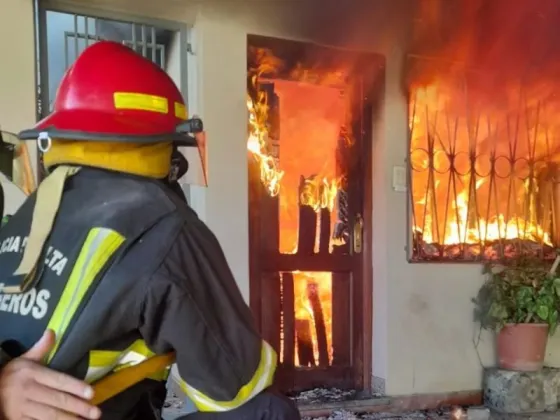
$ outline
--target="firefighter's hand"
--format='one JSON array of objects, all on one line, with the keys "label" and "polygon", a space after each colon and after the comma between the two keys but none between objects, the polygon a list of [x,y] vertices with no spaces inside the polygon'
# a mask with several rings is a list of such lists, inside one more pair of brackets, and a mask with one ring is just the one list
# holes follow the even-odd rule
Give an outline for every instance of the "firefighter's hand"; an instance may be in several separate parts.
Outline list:
[{"label": "firefighter's hand", "polygon": [[101,413],[99,409],[89,404],[88,400],[93,397],[93,389],[87,384],[72,377],[47,368],[40,363],[48,354],[55,344],[55,339],[53,331],[47,331],[40,340],[27,353],[5,365],[0,371],[0,419],[5,420],[28,419],[39,420],[61,420],[81,418],[96,419],[100,417]]}]

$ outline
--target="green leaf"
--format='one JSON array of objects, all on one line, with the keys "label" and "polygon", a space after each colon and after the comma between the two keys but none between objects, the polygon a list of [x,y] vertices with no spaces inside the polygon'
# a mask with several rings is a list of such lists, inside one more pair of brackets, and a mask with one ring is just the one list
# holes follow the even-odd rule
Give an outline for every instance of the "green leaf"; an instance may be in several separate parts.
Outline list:
[{"label": "green leaf", "polygon": [[558,310],[553,310],[549,315],[549,316],[548,320],[550,324],[554,324],[559,322],[558,321],[559,314]]},{"label": "green leaf", "polygon": [[536,257],[527,255],[520,255],[519,257],[503,262],[493,262],[485,266],[486,280],[472,301],[474,306],[473,311],[474,318],[486,329],[499,330],[505,323],[545,322],[549,325],[550,331],[555,331],[559,323],[560,311],[560,275],[549,275],[551,263]]},{"label": "green leaf", "polygon": [[560,278],[555,278],[553,283],[556,293],[557,296],[560,297]]},{"label": "green leaf", "polygon": [[559,310],[555,310],[550,314],[548,322],[549,326],[549,335],[551,336],[555,334],[557,327],[559,323]]},{"label": "green leaf", "polygon": [[539,305],[536,310],[536,313],[539,318],[544,321],[548,321],[549,315],[549,307],[544,305]]},{"label": "green leaf", "polygon": [[488,312],[488,315],[495,319],[500,320],[505,320],[507,317],[507,311],[504,305],[501,304],[497,302],[493,302],[495,303],[492,303]]}]

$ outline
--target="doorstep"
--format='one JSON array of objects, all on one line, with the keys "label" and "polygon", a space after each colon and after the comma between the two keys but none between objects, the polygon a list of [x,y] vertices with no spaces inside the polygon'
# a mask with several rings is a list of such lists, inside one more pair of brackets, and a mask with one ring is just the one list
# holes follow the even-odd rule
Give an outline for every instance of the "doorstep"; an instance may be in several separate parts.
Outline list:
[{"label": "doorstep", "polygon": [[[302,417],[313,418],[329,416],[335,412],[364,413],[379,413],[381,418],[384,413],[391,413],[391,419],[397,419],[396,414],[402,414],[413,411],[438,409],[443,407],[466,406],[476,406],[481,404],[481,391],[468,391],[462,392],[439,394],[427,394],[398,397],[380,397],[328,402],[298,403]],[[170,380],[168,386],[170,393],[163,415],[164,420],[172,420],[193,412],[194,406],[181,392],[177,392],[176,382]],[[511,420],[505,417],[498,420]],[[549,420],[545,418],[541,420]]]},{"label": "doorstep", "polygon": [[303,417],[315,417],[328,416],[336,411],[345,411],[353,413],[366,413],[387,411],[391,404],[391,398],[383,397],[376,397],[374,398],[331,402],[299,403],[298,406],[299,410]]},{"label": "doorstep", "polygon": [[421,394],[405,396],[383,397],[322,403],[302,404],[297,404],[303,416],[312,418],[315,417],[327,416],[336,411],[346,411],[359,414],[364,413],[392,413],[394,420],[396,414],[408,413],[414,411],[434,410],[446,407],[467,406],[477,406],[481,404],[482,400],[482,392],[479,390],[470,391],[432,394]]},{"label": "doorstep", "polygon": [[544,368],[535,372],[519,372],[492,368],[485,369],[484,380],[484,401],[487,407],[497,412],[508,414],[522,414],[555,413],[556,418],[560,418],[559,408],[560,404],[560,369],[552,368]]},{"label": "doorstep", "polygon": [[[393,420],[395,414],[405,413],[420,410],[431,410],[445,407],[468,406],[479,406],[482,402],[482,390],[478,390],[431,394],[420,394],[404,396],[388,397],[383,396],[349,399],[338,401],[306,402],[302,401],[297,403],[303,417],[312,417],[330,416],[333,412],[340,411],[355,413],[393,413]],[[172,420],[195,411],[194,405],[182,391],[177,381],[178,375],[176,365],[173,364],[168,382],[169,396],[163,414],[164,420]],[[498,420],[510,420],[504,418]],[[545,418],[541,420],[549,420]]]}]

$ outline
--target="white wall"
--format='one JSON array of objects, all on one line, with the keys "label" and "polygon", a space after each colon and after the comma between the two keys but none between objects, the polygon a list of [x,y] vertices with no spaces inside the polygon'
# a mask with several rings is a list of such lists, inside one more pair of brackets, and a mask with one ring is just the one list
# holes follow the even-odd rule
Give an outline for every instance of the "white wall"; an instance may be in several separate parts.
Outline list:
[{"label": "white wall", "polygon": [[[400,89],[400,78],[402,66],[402,52],[397,48],[389,52],[387,60],[385,103],[383,117],[375,129],[376,135],[373,158],[374,178],[373,189],[374,219],[374,375],[385,377],[387,394],[429,393],[479,389],[482,371],[477,353],[473,344],[478,332],[472,322],[472,306],[470,300],[476,293],[481,283],[480,267],[467,264],[406,264],[407,216],[407,194],[394,192],[392,188],[392,166],[402,166],[407,155],[407,103]],[[493,350],[483,343],[479,349],[484,363],[491,363]]]},{"label": "white wall", "polygon": [[[1,0],[0,11],[0,129],[16,133],[22,129],[29,128],[35,123],[36,113],[34,27],[33,4],[32,0]],[[1,185],[5,186],[6,212],[12,212],[21,204],[23,197],[21,191],[3,180]],[[30,142],[28,146],[35,175],[36,173],[36,147]]]}]

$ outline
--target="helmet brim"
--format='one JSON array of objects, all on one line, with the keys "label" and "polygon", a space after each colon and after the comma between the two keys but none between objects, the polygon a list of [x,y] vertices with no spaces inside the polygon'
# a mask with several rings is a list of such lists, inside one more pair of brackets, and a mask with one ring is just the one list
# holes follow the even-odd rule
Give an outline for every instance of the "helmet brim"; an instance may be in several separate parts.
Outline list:
[{"label": "helmet brim", "polygon": [[[133,143],[145,143],[172,142],[185,147],[198,147],[197,140],[191,135],[178,132],[174,129],[167,132],[159,132],[154,130],[154,125],[146,118],[139,117],[134,119],[127,115],[88,110],[66,110],[54,112],[39,122],[34,128],[21,131],[17,137],[22,140],[35,140],[45,133],[53,139],[62,140],[107,141]],[[99,127],[111,127],[116,132],[105,132]]]}]

